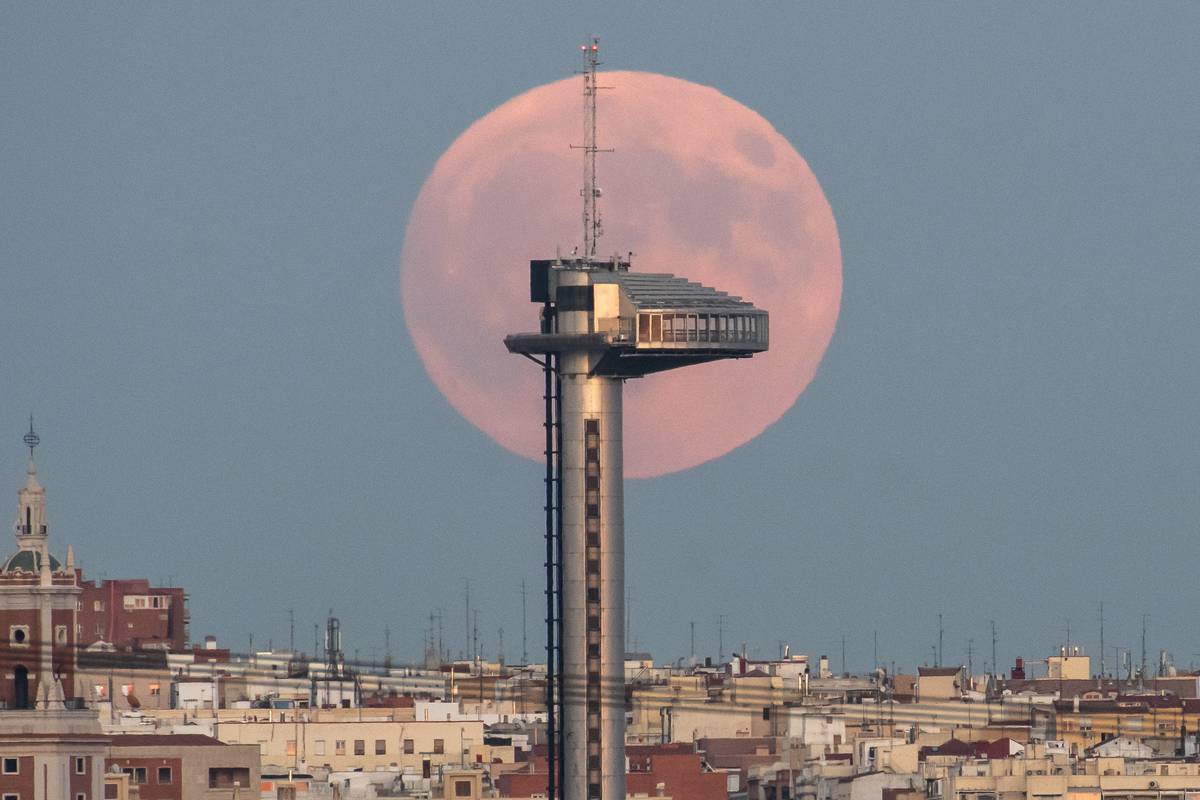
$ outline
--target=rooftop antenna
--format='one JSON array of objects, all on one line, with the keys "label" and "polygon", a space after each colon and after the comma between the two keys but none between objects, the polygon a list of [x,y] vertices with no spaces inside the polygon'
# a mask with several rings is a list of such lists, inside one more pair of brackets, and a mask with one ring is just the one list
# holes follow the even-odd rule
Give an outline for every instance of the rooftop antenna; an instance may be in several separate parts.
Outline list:
[{"label": "rooftop antenna", "polygon": [[992,674],[999,676],[1000,670],[997,660],[997,637],[995,621],[991,619],[992,656]]},{"label": "rooftop antenna", "polygon": [[527,620],[526,597],[526,584],[524,579],[522,579],[521,586],[522,614],[522,665],[528,665],[529,661],[527,642]]},{"label": "rooftop antenna", "polygon": [[34,430],[33,415],[30,413],[29,422],[29,431],[23,436],[23,441],[30,451],[30,461],[33,461],[35,448],[40,444],[40,438]]},{"label": "rooftop antenna", "polygon": [[1139,688],[1144,687],[1144,679],[1146,668],[1146,643],[1148,614],[1142,614],[1142,621],[1141,648],[1141,661],[1139,673]]},{"label": "rooftop antenna", "polygon": [[593,37],[590,43],[582,45],[584,86],[584,144],[580,146],[572,145],[572,149],[584,150],[584,173],[581,194],[583,198],[583,217],[584,236],[582,257],[586,260],[593,258],[597,251],[597,242],[602,233],[602,226],[597,204],[601,191],[596,182],[596,154],[602,152],[613,152],[612,148],[603,149],[598,146],[596,136],[597,123],[596,112],[596,97],[598,89],[611,88],[597,85],[596,70],[600,62],[598,58],[598,38]]}]

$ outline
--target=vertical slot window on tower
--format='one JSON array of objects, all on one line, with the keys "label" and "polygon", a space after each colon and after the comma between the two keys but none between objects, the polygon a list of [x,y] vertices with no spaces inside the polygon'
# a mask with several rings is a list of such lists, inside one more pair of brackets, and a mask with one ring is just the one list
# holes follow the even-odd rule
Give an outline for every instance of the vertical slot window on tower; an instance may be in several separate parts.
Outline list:
[{"label": "vertical slot window on tower", "polygon": [[589,750],[588,767],[589,797],[593,796],[592,789],[598,789],[602,777],[600,751],[601,735],[600,722],[601,670],[600,647],[603,626],[600,589],[601,571],[601,507],[599,487],[600,479],[600,420],[587,418],[584,422],[585,466],[585,505],[584,522],[586,549],[586,573],[588,585],[586,597],[586,656],[585,697],[587,706],[586,735]]}]

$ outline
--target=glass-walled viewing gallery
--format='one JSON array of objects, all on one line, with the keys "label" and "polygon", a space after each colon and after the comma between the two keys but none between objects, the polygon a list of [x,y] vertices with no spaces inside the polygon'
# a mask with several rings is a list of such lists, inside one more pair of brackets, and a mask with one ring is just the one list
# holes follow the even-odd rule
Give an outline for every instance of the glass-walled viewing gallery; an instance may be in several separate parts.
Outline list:
[{"label": "glass-walled viewing gallery", "polygon": [[745,342],[766,344],[768,340],[768,322],[766,314],[726,314],[692,313],[640,312],[638,318],[638,343],[715,342]]}]

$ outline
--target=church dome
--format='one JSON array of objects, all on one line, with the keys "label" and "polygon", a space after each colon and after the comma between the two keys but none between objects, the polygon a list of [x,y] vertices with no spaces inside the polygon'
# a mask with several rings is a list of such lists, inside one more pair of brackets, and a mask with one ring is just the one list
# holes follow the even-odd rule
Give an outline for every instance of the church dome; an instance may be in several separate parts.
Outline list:
[{"label": "church dome", "polygon": [[[10,574],[18,572],[24,572],[35,574],[39,572],[34,551],[22,549],[18,551],[8,558],[0,569],[1,574]],[[60,572],[62,568],[61,564],[54,556],[49,555],[51,573]]]}]

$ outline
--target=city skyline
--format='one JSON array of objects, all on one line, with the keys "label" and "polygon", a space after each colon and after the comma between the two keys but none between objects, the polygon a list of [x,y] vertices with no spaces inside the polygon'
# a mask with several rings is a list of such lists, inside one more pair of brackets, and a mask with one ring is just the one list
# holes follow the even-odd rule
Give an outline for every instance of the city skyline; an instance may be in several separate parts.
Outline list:
[{"label": "city skyline", "polygon": [[[851,669],[870,667],[873,639],[910,670],[927,657],[944,614],[944,653],[990,652],[990,619],[998,622],[1000,662],[1048,657],[1071,630],[1098,662],[1098,602],[1105,602],[1106,644],[1140,648],[1142,614],[1150,614],[1151,664],[1162,646],[1186,666],[1200,650],[1186,610],[1200,508],[1200,438],[1192,409],[1200,384],[1200,325],[1194,312],[1197,192],[1195,8],[1124,9],[1094,19],[1067,8],[794,10],[773,24],[758,10],[713,29],[710,7],[664,38],[674,14],[548,11],[532,22],[491,10],[429,9],[421,28],[400,6],[327,12],[217,6],[173,11],[13,8],[0,56],[13,114],[4,119],[0,253],[10,305],[0,329],[7,387],[0,413],[0,493],[20,487],[27,455],[19,445],[31,410],[44,443],[37,454],[54,542],[72,545],[88,577],[169,579],[192,594],[193,640],[215,632],[226,645],[287,637],[287,609],[295,609],[298,639],[331,608],[345,622],[348,647],[381,649],[386,625],[395,650],[415,661],[431,610],[460,621],[463,580],[480,596],[485,643],[503,626],[506,654],[520,650],[520,582],[529,587],[530,652],[539,648],[540,468],[501,449],[459,417],[424,374],[401,315],[398,266],[407,216],[434,161],[469,124],[518,93],[571,75],[573,48],[591,32],[604,39],[609,67],[667,74],[715,88],[760,113],[806,158],[830,200],[842,242],[845,285],[838,328],[813,383],[777,424],[723,458],[675,475],[629,483],[626,496],[633,639],[658,658],[688,654],[690,621],[714,655],[718,615],[727,616],[726,644],[771,656],[783,636],[798,651],[839,661],[843,633]],[[530,242],[532,258],[556,243]]]}]

